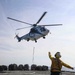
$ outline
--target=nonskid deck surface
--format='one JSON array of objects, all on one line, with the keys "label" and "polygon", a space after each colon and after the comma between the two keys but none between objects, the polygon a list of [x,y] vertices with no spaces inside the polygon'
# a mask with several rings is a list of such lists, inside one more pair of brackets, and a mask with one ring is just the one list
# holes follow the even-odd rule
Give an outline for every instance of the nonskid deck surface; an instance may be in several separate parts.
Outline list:
[{"label": "nonskid deck surface", "polygon": [[[6,71],[4,72],[0,72],[0,75],[50,75],[50,71]],[[62,75],[75,75],[75,72],[68,72],[64,71],[66,72],[62,72]]]}]

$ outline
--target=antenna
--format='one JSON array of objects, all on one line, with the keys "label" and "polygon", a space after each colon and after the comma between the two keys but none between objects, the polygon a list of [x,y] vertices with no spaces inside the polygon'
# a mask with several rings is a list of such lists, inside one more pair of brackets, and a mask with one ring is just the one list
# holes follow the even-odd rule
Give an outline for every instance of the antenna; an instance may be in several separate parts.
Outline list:
[{"label": "antenna", "polygon": [[34,52],[35,48],[34,46],[33,49],[33,53],[32,62],[34,65],[34,54],[35,50]]}]

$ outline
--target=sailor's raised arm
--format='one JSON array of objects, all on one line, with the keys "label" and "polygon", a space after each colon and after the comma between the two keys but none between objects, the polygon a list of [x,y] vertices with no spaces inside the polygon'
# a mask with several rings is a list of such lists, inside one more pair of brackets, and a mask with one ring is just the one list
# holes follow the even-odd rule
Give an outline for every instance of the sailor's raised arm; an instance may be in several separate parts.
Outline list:
[{"label": "sailor's raised arm", "polygon": [[52,58],[50,51],[49,53],[48,51],[48,55],[51,60]]}]

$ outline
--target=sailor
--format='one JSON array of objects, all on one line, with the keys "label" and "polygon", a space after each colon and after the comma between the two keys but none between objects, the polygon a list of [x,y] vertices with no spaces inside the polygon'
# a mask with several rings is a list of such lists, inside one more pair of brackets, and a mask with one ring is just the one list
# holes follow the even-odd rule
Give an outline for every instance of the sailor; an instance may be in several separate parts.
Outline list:
[{"label": "sailor", "polygon": [[68,67],[66,68],[75,69],[69,65],[65,63],[61,60],[60,61],[61,56],[60,52],[57,52],[55,55],[55,57],[52,57],[50,52],[48,52],[48,55],[52,63],[51,66],[51,75],[60,75],[62,67],[63,66]]}]

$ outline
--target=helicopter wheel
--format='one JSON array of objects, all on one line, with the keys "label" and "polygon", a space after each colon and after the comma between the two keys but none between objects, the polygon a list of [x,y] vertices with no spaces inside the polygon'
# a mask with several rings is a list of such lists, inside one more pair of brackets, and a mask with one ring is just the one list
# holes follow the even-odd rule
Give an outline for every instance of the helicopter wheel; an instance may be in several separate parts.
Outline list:
[{"label": "helicopter wheel", "polygon": [[36,39],[35,42],[37,43]]},{"label": "helicopter wheel", "polygon": [[45,35],[43,38],[45,39]]},{"label": "helicopter wheel", "polygon": [[29,39],[28,37],[27,41],[31,40]]},{"label": "helicopter wheel", "polygon": [[35,42],[37,42],[36,38],[35,40],[34,38]]}]

